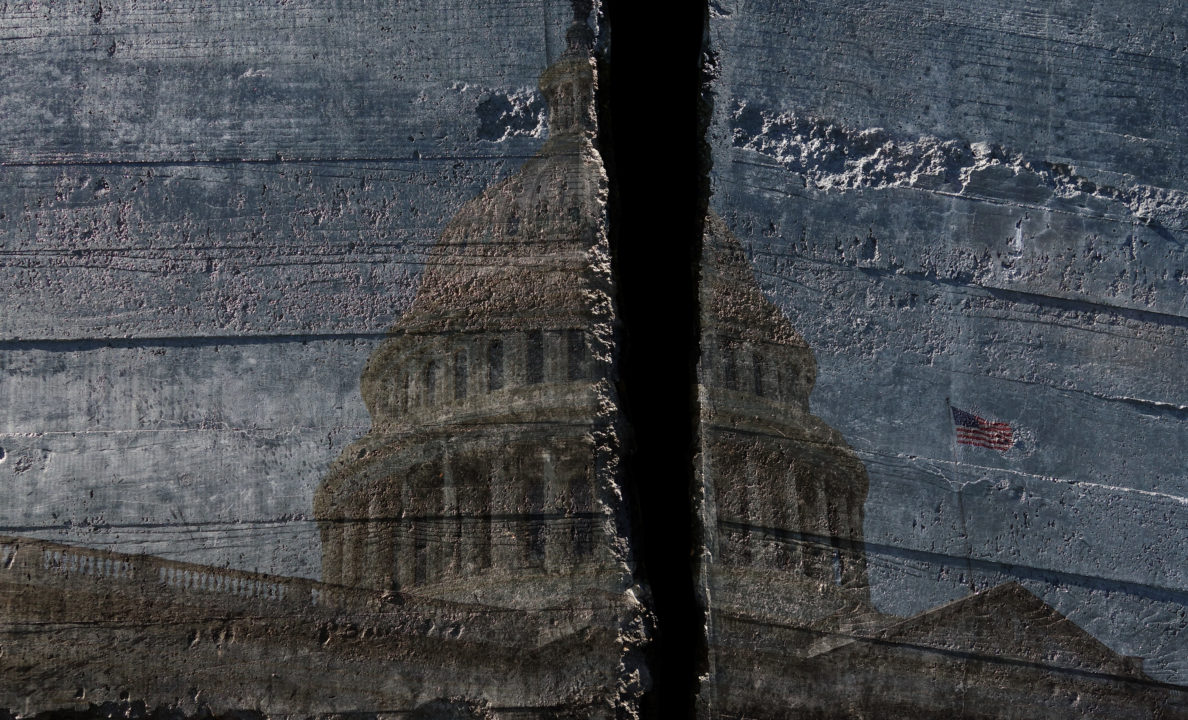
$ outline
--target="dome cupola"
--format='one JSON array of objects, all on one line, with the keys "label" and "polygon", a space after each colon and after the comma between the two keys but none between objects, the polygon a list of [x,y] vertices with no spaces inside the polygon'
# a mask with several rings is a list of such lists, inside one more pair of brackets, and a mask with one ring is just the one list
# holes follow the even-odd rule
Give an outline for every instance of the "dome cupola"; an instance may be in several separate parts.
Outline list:
[{"label": "dome cupola", "polygon": [[596,126],[594,112],[594,62],[592,55],[594,35],[586,21],[592,9],[592,4],[587,0],[573,3],[574,19],[566,34],[567,48],[561,57],[541,75],[539,86],[549,106],[549,128],[550,138],[563,138],[574,135],[592,135]]}]

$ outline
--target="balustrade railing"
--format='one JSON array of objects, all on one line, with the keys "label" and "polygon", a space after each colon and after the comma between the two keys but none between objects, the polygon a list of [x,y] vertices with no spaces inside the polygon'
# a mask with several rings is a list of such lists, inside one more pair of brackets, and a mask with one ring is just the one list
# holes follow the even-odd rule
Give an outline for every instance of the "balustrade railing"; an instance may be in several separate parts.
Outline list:
[{"label": "balustrade railing", "polygon": [[351,589],[326,586],[316,581],[300,578],[288,578],[265,574],[186,563],[153,556],[124,554],[105,550],[64,545],[34,538],[0,537],[0,573],[19,575],[21,581],[58,583],[67,578],[87,577],[96,581],[126,584],[151,584],[166,592],[189,593],[212,593],[269,601],[303,601],[318,606],[337,605]]}]

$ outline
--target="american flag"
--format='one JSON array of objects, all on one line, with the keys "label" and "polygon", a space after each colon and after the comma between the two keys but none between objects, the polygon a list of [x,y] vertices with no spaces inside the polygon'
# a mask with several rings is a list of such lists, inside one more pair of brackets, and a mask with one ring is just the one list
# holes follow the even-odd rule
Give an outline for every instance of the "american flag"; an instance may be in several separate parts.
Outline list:
[{"label": "american flag", "polygon": [[955,428],[957,443],[962,444],[973,445],[992,449],[1004,452],[1010,449],[1014,443],[1013,430],[1008,423],[988,421],[972,413],[954,407],[950,407]]}]

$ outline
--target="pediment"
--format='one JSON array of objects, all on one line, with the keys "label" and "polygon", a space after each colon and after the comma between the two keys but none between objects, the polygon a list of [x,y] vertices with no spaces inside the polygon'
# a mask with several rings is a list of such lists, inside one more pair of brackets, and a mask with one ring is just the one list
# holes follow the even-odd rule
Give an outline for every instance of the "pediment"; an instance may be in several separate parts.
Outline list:
[{"label": "pediment", "polygon": [[1116,653],[1017,582],[1009,582],[943,605],[884,628],[871,639],[949,653],[969,659],[990,658],[1038,665],[1143,678],[1141,660]]}]

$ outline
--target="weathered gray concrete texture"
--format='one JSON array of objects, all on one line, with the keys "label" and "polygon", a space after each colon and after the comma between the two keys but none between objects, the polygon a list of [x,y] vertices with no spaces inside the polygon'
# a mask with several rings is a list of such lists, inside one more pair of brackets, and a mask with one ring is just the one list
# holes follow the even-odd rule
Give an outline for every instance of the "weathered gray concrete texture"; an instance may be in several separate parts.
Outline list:
[{"label": "weathered gray concrete texture", "polygon": [[147,3],[108,1],[9,4],[0,9],[0,118],[0,421],[0,528],[64,540],[220,565],[318,577],[317,533],[310,517],[313,491],[332,459],[370,425],[357,382],[369,352],[411,300],[426,253],[447,219],[480,190],[517,169],[547,137],[545,103],[536,85],[541,71],[563,51],[571,11],[566,3],[512,2],[278,3],[243,0]]},{"label": "weathered gray concrete texture", "polygon": [[[1155,680],[1188,685],[1188,474],[1188,385],[1188,175],[1185,171],[1188,106],[1188,12],[1176,2],[864,2],[711,2],[713,209],[742,243],[757,279],[817,356],[811,412],[841,432],[870,477],[863,531],[872,602],[884,614],[908,616],[1008,581],[1016,581],[1118,654],[1144,657],[1143,671]],[[1016,443],[1006,452],[957,444],[949,404],[1013,426]]]},{"label": "weathered gray concrete texture", "polygon": [[[0,705],[6,713],[76,711],[92,717],[131,713],[130,703],[172,714],[251,712],[274,717],[551,718],[630,718],[649,681],[640,653],[647,626],[632,572],[620,474],[612,293],[606,219],[607,180],[596,144],[596,13],[591,2],[567,6],[565,40],[529,89],[474,93],[475,107],[459,106],[468,90],[455,80],[434,100],[438,79],[473,71],[489,82],[497,51],[449,52],[518,31],[518,7],[448,11],[439,25],[418,25],[437,16],[395,13],[426,57],[409,50],[425,78],[404,122],[434,128],[429,146],[410,139],[411,159],[368,155],[385,149],[363,138],[356,158],[139,162],[132,173],[178,167],[223,175],[214,197],[162,185],[145,200],[132,183],[111,199],[142,214],[114,226],[116,249],[28,255],[39,267],[15,287],[5,383],[13,399],[8,459],[11,526],[0,537]],[[15,239],[14,246],[72,248],[76,226],[59,224]],[[330,94],[354,82],[362,108],[375,90],[335,67],[318,77]],[[243,165],[275,174],[248,202],[241,195]],[[370,37],[373,18],[363,6],[343,41]],[[52,288],[72,272],[93,278],[64,300]],[[327,195],[328,210],[310,211],[302,199],[309,186]],[[299,99],[281,97],[273,112],[301,110]],[[191,68],[201,74],[220,64],[216,53]],[[196,241],[177,229],[215,226]],[[131,315],[110,312],[104,302],[136,306]],[[50,310],[51,319],[29,317],[35,302]],[[544,140],[526,161],[514,153]],[[110,269],[128,261],[141,276]],[[22,215],[36,226],[36,203]],[[71,544],[29,537],[51,534]],[[84,311],[69,319],[71,301]]]},{"label": "weathered gray concrete texture", "polygon": [[963,717],[1008,720],[1096,717],[1165,718],[1188,716],[1188,690],[1152,681],[1141,669],[1141,660],[1114,652],[1016,581],[1009,581],[905,618],[872,604],[869,556],[887,553],[864,539],[864,519],[870,484],[865,466],[837,430],[809,411],[817,370],[814,353],[775,305],[763,296],[739,243],[718,216],[707,217],[700,272],[701,350],[698,372],[700,415],[698,473],[704,546],[700,555],[700,586],[707,616],[708,672],[699,685],[702,715],[721,718]]}]

